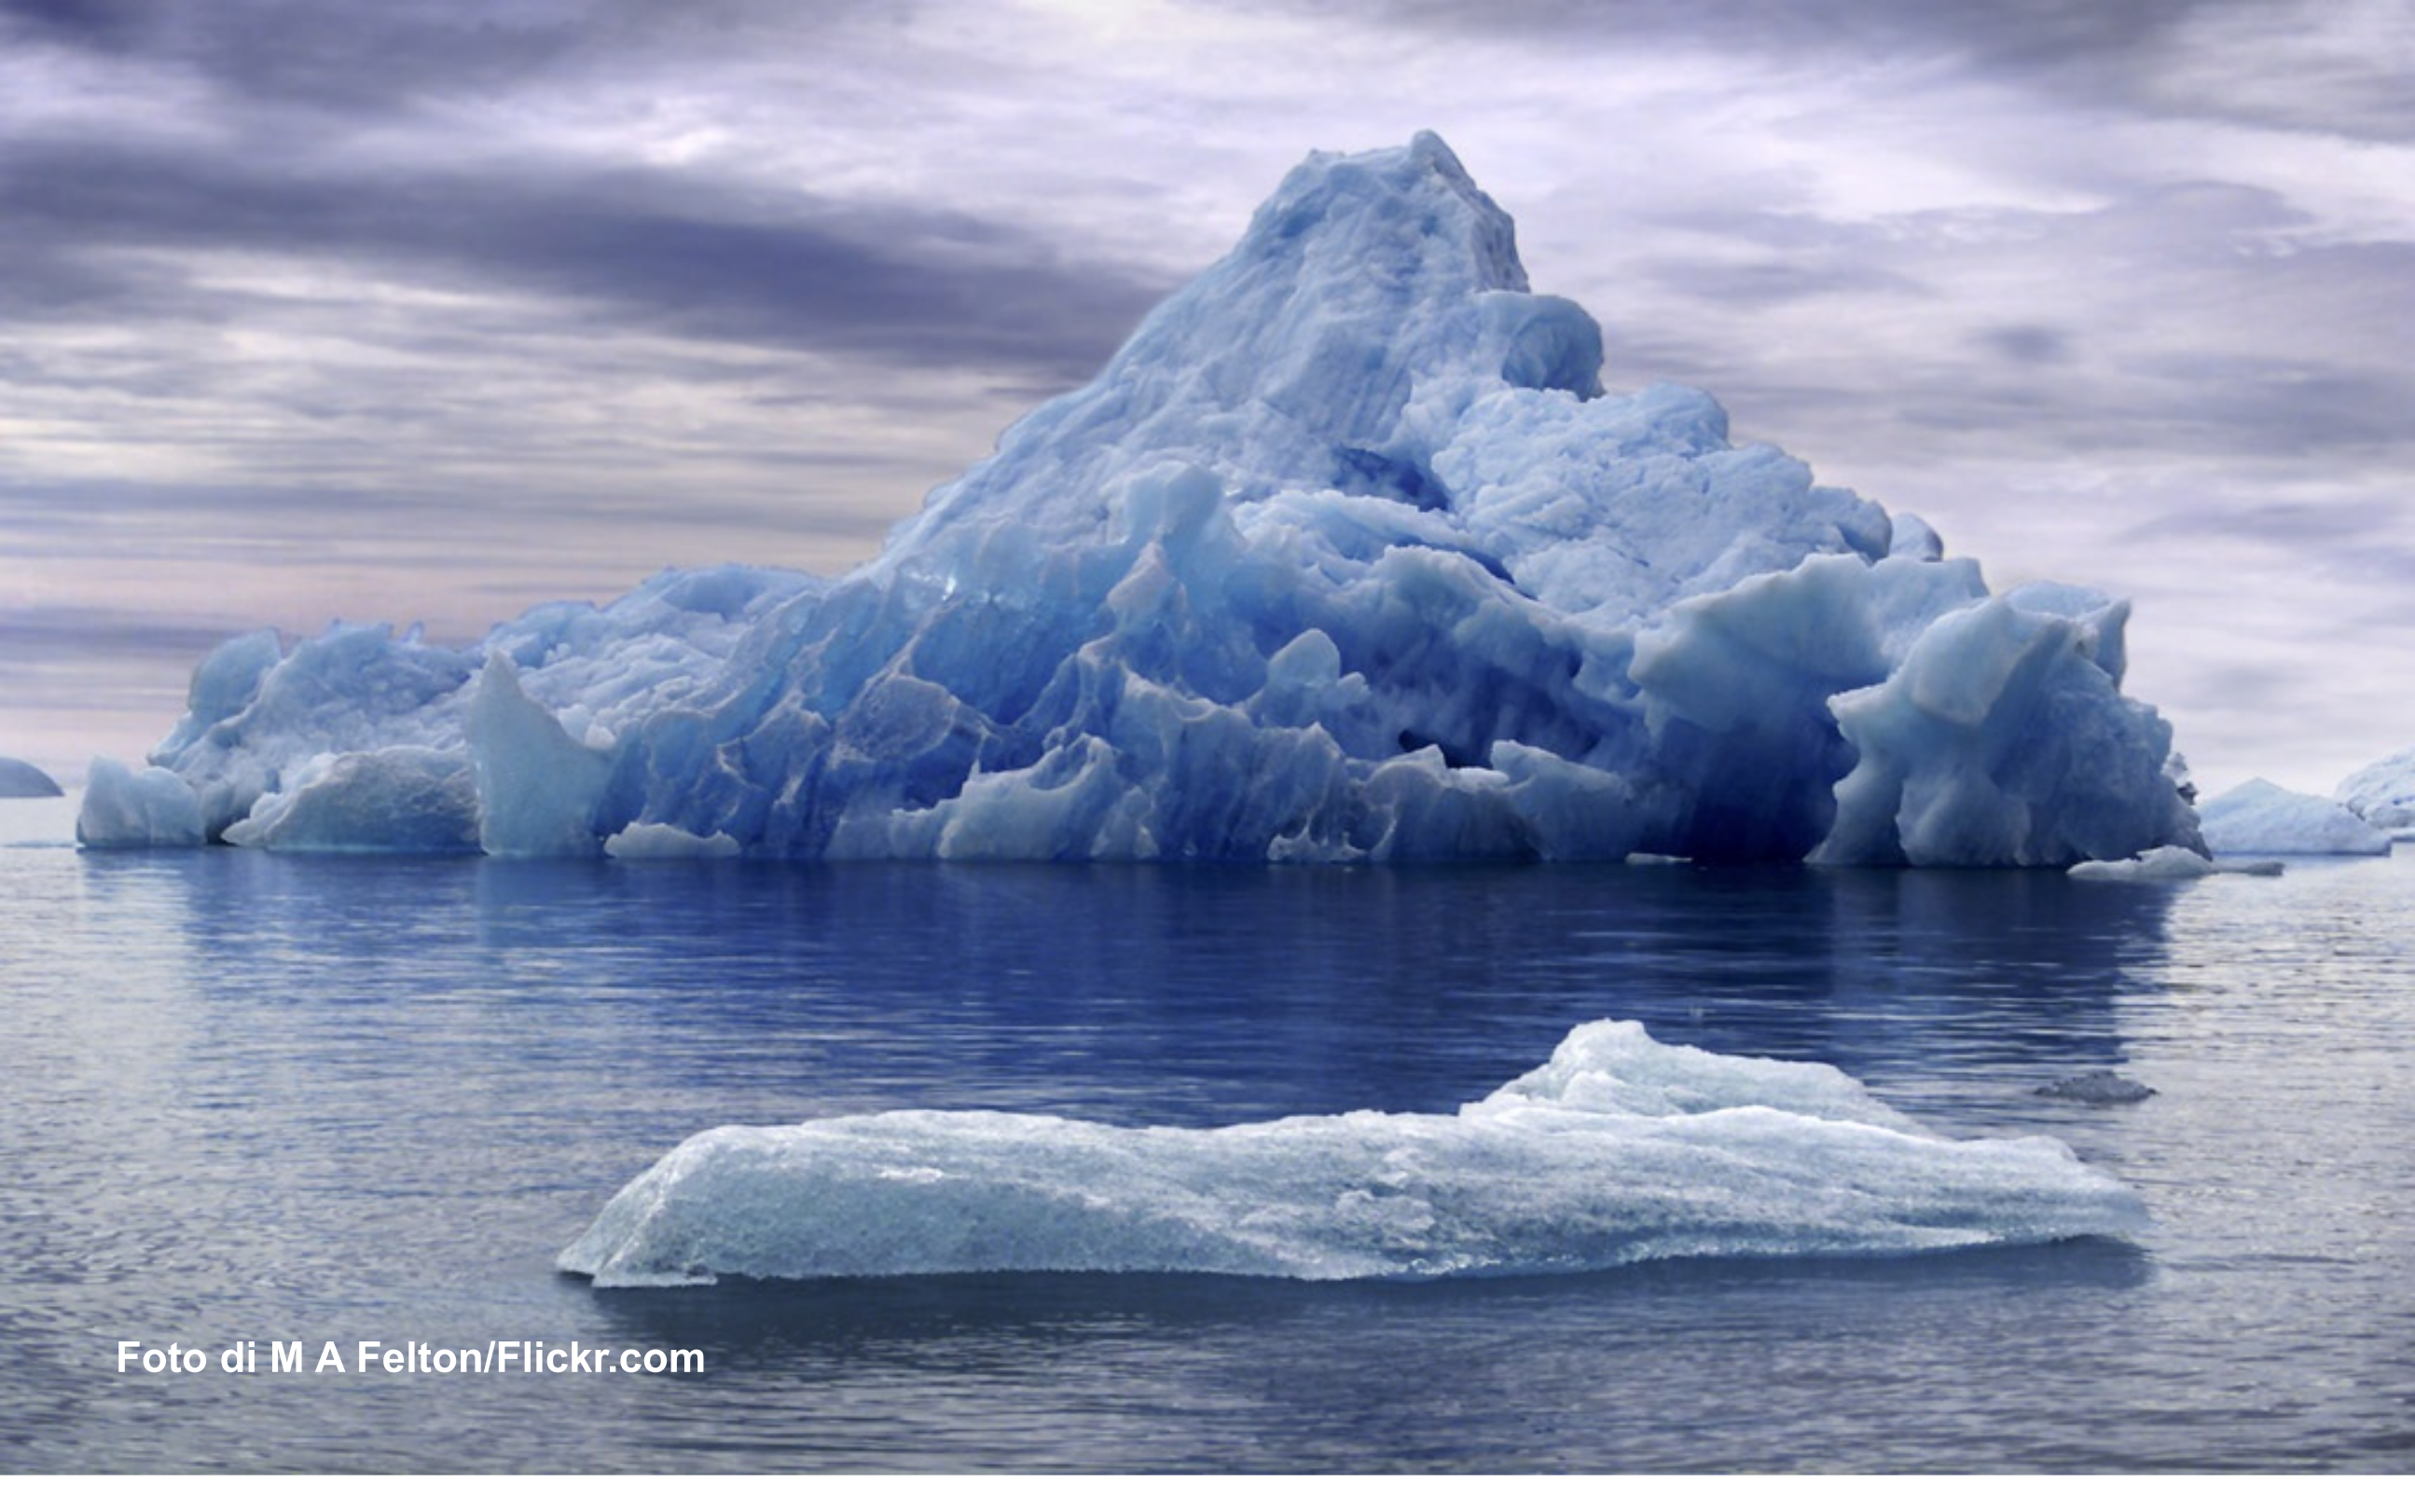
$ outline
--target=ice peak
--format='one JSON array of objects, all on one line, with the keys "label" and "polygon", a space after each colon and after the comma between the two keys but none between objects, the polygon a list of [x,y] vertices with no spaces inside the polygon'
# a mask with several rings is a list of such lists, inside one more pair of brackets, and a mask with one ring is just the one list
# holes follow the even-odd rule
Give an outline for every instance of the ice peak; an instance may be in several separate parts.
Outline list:
[{"label": "ice peak", "polygon": [[1405,147],[1358,154],[1312,153],[1257,212],[1235,259],[1312,264],[1335,277],[1414,277],[1438,285],[1456,284],[1468,294],[1494,289],[1524,293],[1530,286],[1516,249],[1513,220],[1474,181],[1441,136],[1421,130]]},{"label": "ice peak", "polygon": [[[962,528],[984,529],[998,508],[1027,523],[1035,496],[1051,500],[1047,532],[1059,536],[1104,526],[1105,482],[1159,461],[1208,468],[1240,500],[1300,486],[1373,491],[1432,505],[1425,462],[1439,437],[1429,432],[1481,392],[1506,385],[1598,395],[1602,339],[1593,320],[1571,302],[1529,293],[1509,216],[1478,187],[1442,138],[1425,131],[1405,146],[1358,154],[1312,153],[1257,211],[1236,249],[1155,309],[1090,384],[1037,411],[1003,436],[998,454],[943,490],[892,543],[894,566]],[[1433,402],[1425,417],[1409,413],[1421,389]]]}]

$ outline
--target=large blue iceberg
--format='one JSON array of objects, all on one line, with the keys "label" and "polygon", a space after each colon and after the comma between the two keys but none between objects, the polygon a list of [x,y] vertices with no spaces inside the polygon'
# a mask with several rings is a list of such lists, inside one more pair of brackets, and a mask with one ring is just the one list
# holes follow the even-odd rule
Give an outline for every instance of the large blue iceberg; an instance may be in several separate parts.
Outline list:
[{"label": "large blue iceberg", "polygon": [[1834,1067],[1731,1056],[1656,1042],[1633,1022],[1581,1025],[1543,1066],[1452,1115],[1355,1113],[1208,1129],[1123,1128],[1041,1115],[919,1110],[836,1118],[784,1128],[725,1127],[692,1137],[624,1187],[556,1263],[602,1285],[692,1285],[728,1277],[780,1278],[1012,1271],[1205,1272],[1315,1280],[1432,1278],[1588,1271],[1675,1257],[1875,1256],[2135,1233],[2146,1222],[2138,1198],[2049,1138],[1951,1141],[1924,1131]]},{"label": "large blue iceberg", "polygon": [[[1604,396],[1599,330],[1578,306],[1528,291],[1509,221],[1432,134],[1395,151],[1312,157],[1288,177],[1231,254],[1152,313],[1092,383],[1039,408],[897,531],[878,559],[838,579],[732,567],[662,575],[611,606],[545,606],[458,650],[352,625],[289,646],[266,631],[230,642],[197,669],[188,715],[151,757],[196,795],[206,837],[247,846],[532,853],[687,852],[811,857],[1217,859],[1327,861],[1673,855],[1862,864],[2058,865],[2198,842],[2160,717],[2121,694],[2126,604],[2048,583],[1997,596],[1922,523],[1831,487],[1773,447],[1732,445],[1717,402],[1674,385]],[[186,831],[133,805],[122,834],[87,811],[93,844]]]}]

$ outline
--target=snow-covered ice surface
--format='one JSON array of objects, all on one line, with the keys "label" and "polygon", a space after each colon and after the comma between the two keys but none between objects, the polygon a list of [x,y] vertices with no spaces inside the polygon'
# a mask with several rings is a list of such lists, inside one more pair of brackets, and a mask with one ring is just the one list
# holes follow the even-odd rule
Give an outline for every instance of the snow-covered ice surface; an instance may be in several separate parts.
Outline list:
[{"label": "snow-covered ice surface", "polygon": [[692,1284],[721,1277],[793,1278],[1010,1271],[1196,1272],[1330,1280],[1576,1272],[1675,1256],[1880,1255],[2134,1232],[2144,1222],[2137,1198],[2049,1138],[1955,1142],[1927,1134],[1834,1067],[1732,1056],[1656,1042],[1635,1023],[1604,1020],[1574,1029],[1547,1064],[1451,1115],[1353,1113],[1211,1129],[1127,1128],[1028,1114],[911,1111],[829,1119],[786,1128],[723,1127],[691,1138],[622,1190],[557,1263],[605,1286]]},{"label": "snow-covered ice surface", "polygon": [[[912,858],[1212,858],[1313,861],[1651,854],[1858,863],[2065,865],[2197,840],[2160,717],[2121,694],[2127,606],[2090,591],[2039,583],[1999,597],[1923,523],[1814,480],[1807,465],[1769,446],[1732,446],[1719,405],[1688,388],[1600,393],[1601,333],[1578,306],[1529,292],[1509,220],[1430,133],[1395,151],[1310,157],[1259,211],[1235,251],[1151,314],[1091,384],[1042,406],[897,531],[878,560],[837,580],[736,567],[664,574],[611,606],[545,606],[460,651],[352,625],[287,647],[266,631],[228,643],[196,670],[188,712],[152,759],[192,791],[206,836],[256,846],[545,853],[645,852],[670,831],[759,855]],[[93,844],[157,843],[154,809],[97,806],[86,816]]]},{"label": "snow-covered ice surface", "polygon": [[2254,779],[2205,802],[2200,811],[2202,838],[2215,855],[2383,855],[2391,849],[2391,836],[2339,801],[2288,790],[2262,779]]}]

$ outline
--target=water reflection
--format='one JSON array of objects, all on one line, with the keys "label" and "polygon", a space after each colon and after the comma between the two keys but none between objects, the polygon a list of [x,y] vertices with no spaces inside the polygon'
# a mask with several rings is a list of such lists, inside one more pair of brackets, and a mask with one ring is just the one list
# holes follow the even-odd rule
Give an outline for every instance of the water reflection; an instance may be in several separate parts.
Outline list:
[{"label": "water reflection", "polygon": [[[220,999],[278,1000],[336,1035],[347,1014],[389,1024],[408,1003],[480,1005],[604,1052],[616,1036],[660,1072],[725,1087],[730,1078],[788,1098],[773,1116],[907,1105],[1045,1110],[1132,1121],[1200,1123],[1360,1107],[1447,1110],[1538,1063],[1571,1025],[1604,1016],[1642,1018],[1659,1035],[1720,1051],[1829,1060],[1865,1077],[2028,1062],[2050,1071],[2119,1060],[2113,1005],[2165,975],[2168,889],[2082,886],[2052,875],[1651,867],[1310,871],[1176,867],[646,865],[204,854],[85,858],[94,895],[111,906],[171,911],[187,937],[197,988]],[[546,1059],[540,1032],[514,1040]]]}]

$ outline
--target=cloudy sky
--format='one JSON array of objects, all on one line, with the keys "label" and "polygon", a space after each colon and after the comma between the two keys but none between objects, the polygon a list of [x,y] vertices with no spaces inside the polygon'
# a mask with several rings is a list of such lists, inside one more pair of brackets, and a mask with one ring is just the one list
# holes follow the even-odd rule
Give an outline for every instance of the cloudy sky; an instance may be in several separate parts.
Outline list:
[{"label": "cloudy sky", "polygon": [[2133,599],[2131,692],[2162,707],[2209,791],[2258,773],[2316,791],[2415,735],[2415,0],[947,0],[924,6],[760,0],[0,0],[0,749],[75,777],[93,753],[135,759],[174,722],[193,659],[229,633],[382,620],[463,642],[536,601],[611,598],[659,567],[742,561],[843,571],[1035,400],[1085,380],[1152,302],[1230,247],[1257,202],[1308,150],[1388,146],[1432,127],[1514,217],[1536,289],[1577,298],[1604,324],[1612,389],[1673,379],[1719,395],[1741,438],[1777,442],[1833,482],[1926,517],[2000,586],[2055,576]]}]

